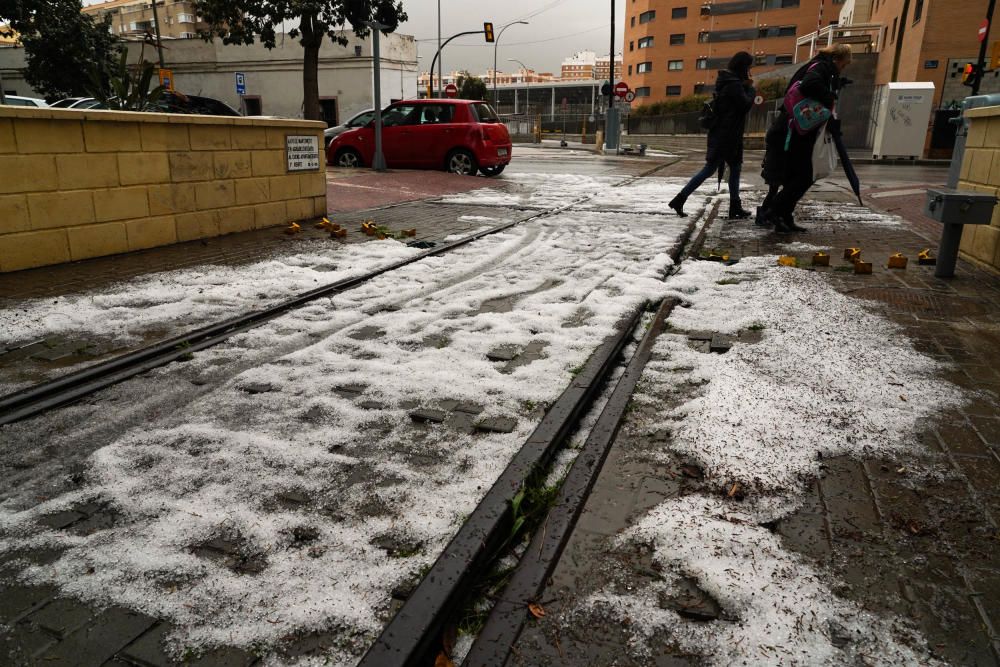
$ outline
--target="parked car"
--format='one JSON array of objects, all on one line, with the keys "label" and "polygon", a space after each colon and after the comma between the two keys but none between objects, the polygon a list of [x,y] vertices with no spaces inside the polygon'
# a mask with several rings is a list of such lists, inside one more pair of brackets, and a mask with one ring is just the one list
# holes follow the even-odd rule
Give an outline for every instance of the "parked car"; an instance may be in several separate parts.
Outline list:
[{"label": "parked car", "polygon": [[5,95],[4,97],[6,105],[17,106],[21,106],[43,108],[48,107],[48,105],[44,99],[20,96],[12,95]]},{"label": "parked car", "polygon": [[324,143],[327,147],[333,139],[348,130],[365,126],[374,119],[374,110],[369,109],[354,116],[343,124],[327,128],[324,132]]},{"label": "parked car", "polygon": [[[383,134],[383,153],[388,167],[443,169],[456,174],[475,175],[478,171],[488,176],[499,175],[510,161],[512,144],[506,126],[502,124],[493,109],[484,101],[429,99],[396,102],[382,112]],[[345,131],[331,141],[327,149],[328,164],[344,167],[371,166],[374,155],[374,120],[363,127]]]},{"label": "parked car", "polygon": [[174,91],[165,91],[156,102],[153,110],[169,113],[193,114],[240,117],[240,113],[223,102],[212,98],[184,94]]},{"label": "parked car", "polygon": [[68,97],[53,103],[49,106],[56,108],[64,108],[87,109],[99,108],[103,106],[100,101],[92,97]]}]

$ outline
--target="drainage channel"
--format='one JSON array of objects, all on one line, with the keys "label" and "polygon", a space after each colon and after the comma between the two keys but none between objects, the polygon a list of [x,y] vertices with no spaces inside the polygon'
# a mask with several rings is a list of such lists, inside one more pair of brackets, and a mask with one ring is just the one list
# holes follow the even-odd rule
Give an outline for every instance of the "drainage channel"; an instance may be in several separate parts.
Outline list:
[{"label": "drainage channel", "polygon": [[[415,256],[357,276],[319,287],[265,309],[255,311],[210,325],[37,385],[0,397],[0,426],[13,423],[74,402],[91,394],[133,377],[184,358],[192,353],[212,347],[239,333],[255,328],[318,299],[333,296],[357,287],[378,277],[430,257],[441,255],[485,237],[505,231],[518,225],[556,215],[597,197],[597,193],[574,200],[558,208],[542,212],[521,220],[501,224],[421,253]],[[673,163],[662,163],[639,174],[622,180],[612,187],[623,187],[668,167]]]},{"label": "drainage channel", "polygon": [[[621,364],[620,355],[634,335],[646,309],[645,303],[620,321],[615,333],[608,337],[548,412],[359,663],[359,667],[403,666],[414,667],[433,664],[443,651],[445,630],[467,603],[477,582],[489,574],[514,531],[514,500],[544,476],[555,458],[603,390],[608,379]],[[610,448],[631,394],[649,358],[650,351],[676,301],[671,299],[658,303],[652,325],[640,343],[559,492],[559,501],[544,523],[544,533],[536,533],[527,553],[538,555],[521,561],[500,602],[495,607],[474,646],[466,665],[501,664],[520,633],[529,607],[555,566]],[[671,253],[676,269],[690,244],[699,222],[693,220]],[[719,210],[717,202],[708,214],[694,243],[700,243]]]}]

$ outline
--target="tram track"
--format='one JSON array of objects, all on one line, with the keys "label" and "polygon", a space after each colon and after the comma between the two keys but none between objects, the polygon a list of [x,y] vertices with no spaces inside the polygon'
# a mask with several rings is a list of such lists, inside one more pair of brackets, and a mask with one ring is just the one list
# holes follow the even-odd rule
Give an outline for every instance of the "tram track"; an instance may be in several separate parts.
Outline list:
[{"label": "tram track", "polygon": [[[434,664],[436,656],[447,652],[444,637],[447,624],[455,623],[462,608],[470,601],[470,592],[490,572],[515,529],[514,499],[544,478],[553,461],[600,396],[607,381],[622,364],[621,356],[651,304],[644,304],[620,319],[615,332],[593,353],[583,369],[559,397],[505,469],[359,663],[359,667],[379,667],[387,665],[420,666]],[[630,360],[561,488],[558,502],[543,523],[546,530],[537,532],[513,575],[464,665],[503,665],[528,616],[528,602],[533,602],[559,559],[617,433],[630,397],[669,314],[678,302],[668,298],[651,306],[656,313],[648,330]],[[719,210],[715,202],[701,226],[693,219],[671,253],[675,271],[685,257],[693,257]]]}]

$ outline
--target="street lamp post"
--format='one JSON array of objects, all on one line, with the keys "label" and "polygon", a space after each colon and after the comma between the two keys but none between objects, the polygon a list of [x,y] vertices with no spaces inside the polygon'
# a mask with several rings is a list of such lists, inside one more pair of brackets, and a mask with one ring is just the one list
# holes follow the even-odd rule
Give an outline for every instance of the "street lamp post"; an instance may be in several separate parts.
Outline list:
[{"label": "street lamp post", "polygon": [[500,39],[504,31],[510,26],[519,24],[528,25],[530,24],[526,21],[516,21],[502,27],[497,36],[495,41],[493,79],[494,108],[498,108],[497,79],[497,52]]},{"label": "street lamp post", "polygon": [[523,71],[525,71],[526,95],[525,103],[528,115],[530,115],[530,78],[528,75],[528,69],[526,65],[520,61],[516,59],[508,59],[508,61],[515,62],[520,65]]},{"label": "street lamp post", "polygon": [[364,24],[372,30],[373,44],[373,74],[375,122],[375,149],[372,166],[375,171],[385,171],[386,167],[382,145],[382,115],[381,92],[380,59],[380,31],[389,27],[374,21],[365,21]]},{"label": "street lamp post", "polygon": [[[442,47],[441,37],[442,33],[441,28],[441,0],[438,0],[438,54],[440,54]],[[442,89],[443,81],[442,70],[443,72],[443,64],[439,59],[438,66],[438,97],[439,99],[443,97]],[[431,81],[433,85],[433,65],[431,71]]]}]

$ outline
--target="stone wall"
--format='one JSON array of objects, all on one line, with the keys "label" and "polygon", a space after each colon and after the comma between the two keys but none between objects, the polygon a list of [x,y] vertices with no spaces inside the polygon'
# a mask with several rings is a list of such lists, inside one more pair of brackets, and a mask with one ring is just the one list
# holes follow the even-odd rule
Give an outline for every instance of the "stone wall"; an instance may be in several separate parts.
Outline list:
[{"label": "stone wall", "polygon": [[[0,107],[0,273],[132,251],[282,224],[326,214],[326,185],[321,122],[143,113]],[[316,136],[320,150],[319,169],[289,173],[286,158],[287,135]]]},{"label": "stone wall", "polygon": [[[960,177],[959,189],[972,190],[996,195],[1000,186],[1000,106],[974,109],[967,113],[971,121]],[[960,250],[965,255],[975,260],[1000,269],[1000,206],[996,206],[991,225],[965,225]]]}]

